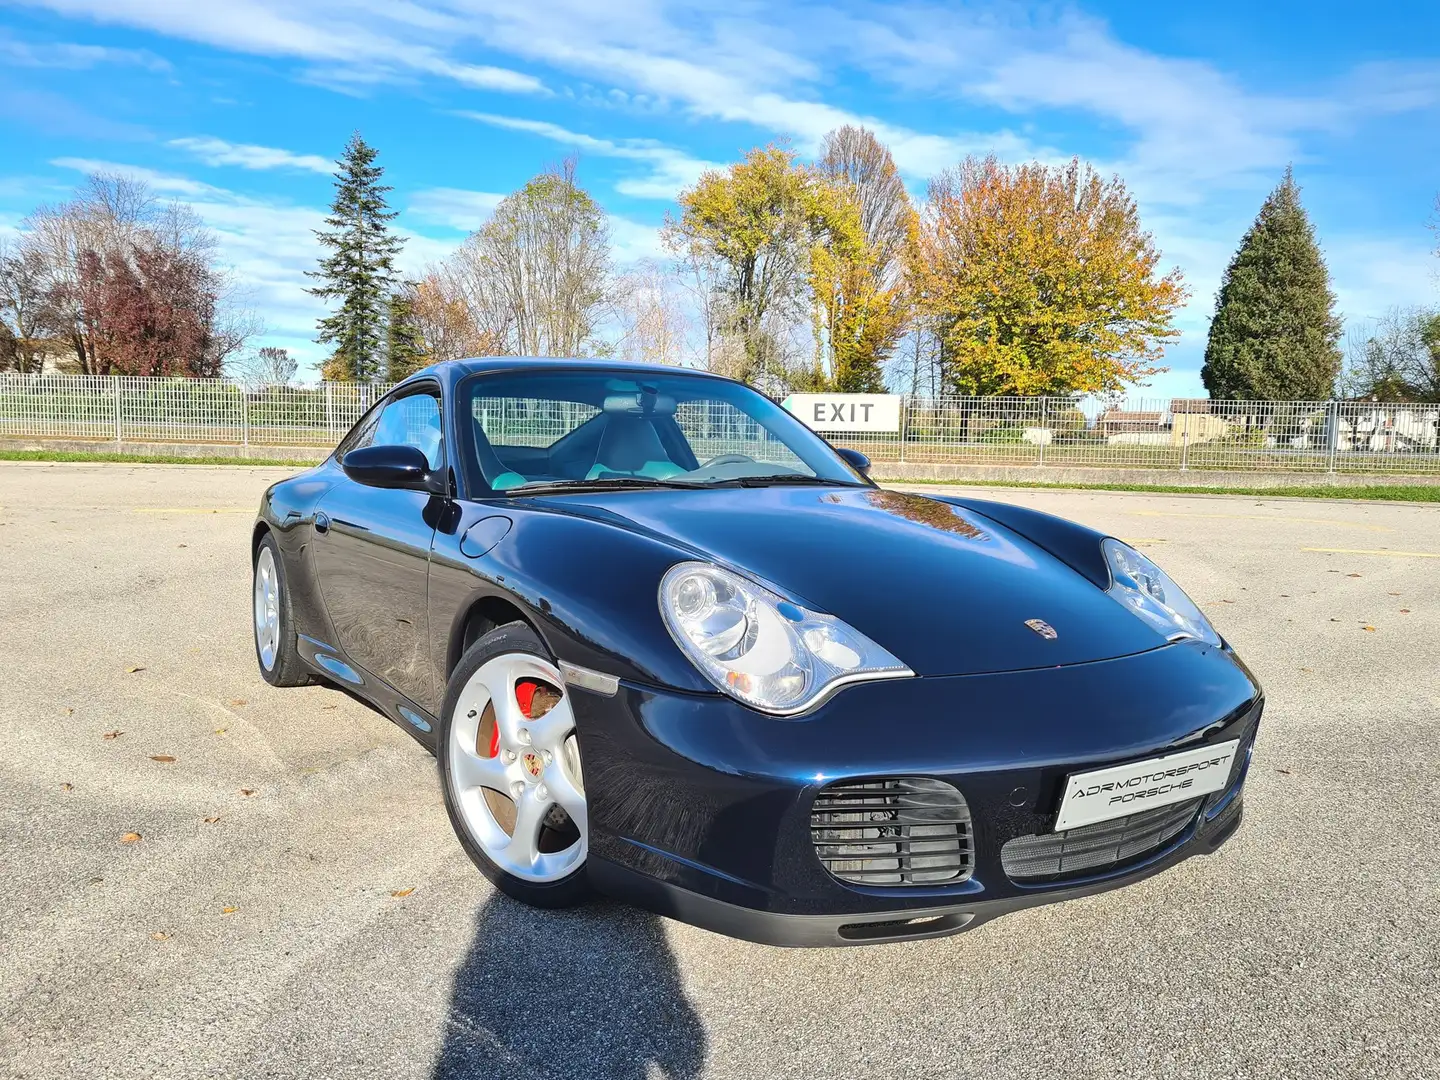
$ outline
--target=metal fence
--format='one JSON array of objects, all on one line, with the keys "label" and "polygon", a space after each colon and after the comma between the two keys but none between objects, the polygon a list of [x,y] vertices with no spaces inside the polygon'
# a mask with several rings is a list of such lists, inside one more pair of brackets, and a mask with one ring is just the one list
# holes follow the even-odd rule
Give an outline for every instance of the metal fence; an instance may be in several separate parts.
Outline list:
[{"label": "metal fence", "polygon": [[[1323,401],[1242,402],[1161,398],[1114,400],[1055,398],[904,398],[898,431],[890,433],[825,433],[837,444],[864,451],[876,464],[990,464],[1339,473],[1440,474],[1440,405]],[[231,381],[2,373],[0,377],[0,437],[85,440],[111,444],[144,443],[224,444],[257,447],[331,447],[389,387],[380,384],[254,385]],[[519,407],[497,433],[499,440],[546,445],[584,418]],[[721,450],[761,437],[734,416],[684,414],[677,418],[704,448]]]}]

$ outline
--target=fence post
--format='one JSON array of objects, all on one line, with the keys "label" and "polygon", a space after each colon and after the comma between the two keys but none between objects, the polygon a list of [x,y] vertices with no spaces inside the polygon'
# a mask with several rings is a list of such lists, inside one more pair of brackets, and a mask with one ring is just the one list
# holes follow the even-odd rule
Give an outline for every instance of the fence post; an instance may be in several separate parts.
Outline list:
[{"label": "fence post", "polygon": [[248,415],[248,395],[243,384],[236,383],[236,388],[240,395],[241,407],[242,446],[248,448],[249,444]]},{"label": "fence post", "polygon": [[1048,429],[1048,407],[1049,401],[1048,397],[1041,397],[1040,429],[1037,437],[1038,449],[1038,466],[1043,468],[1045,461],[1045,447],[1046,443],[1045,436]]},{"label": "fence post", "polygon": [[123,441],[120,387],[120,380],[118,376],[111,376],[115,440],[118,450]]},{"label": "fence post", "polygon": [[1188,467],[1188,456],[1189,428],[1188,418],[1190,414],[1188,411],[1181,414],[1184,418],[1182,436],[1182,456],[1180,466],[1180,471],[1186,471]]},{"label": "fence post", "polygon": [[900,406],[899,437],[899,462],[903,464],[905,460],[905,445],[907,433],[910,396],[906,395],[901,398]]},{"label": "fence post", "polygon": [[326,422],[327,434],[331,442],[335,441],[334,436],[334,425],[333,408],[332,385],[330,381],[327,380],[323,382],[325,393]]},{"label": "fence post", "polygon": [[1327,474],[1334,474],[1339,436],[1339,417],[1338,402],[1332,399],[1327,406],[1327,445]]}]

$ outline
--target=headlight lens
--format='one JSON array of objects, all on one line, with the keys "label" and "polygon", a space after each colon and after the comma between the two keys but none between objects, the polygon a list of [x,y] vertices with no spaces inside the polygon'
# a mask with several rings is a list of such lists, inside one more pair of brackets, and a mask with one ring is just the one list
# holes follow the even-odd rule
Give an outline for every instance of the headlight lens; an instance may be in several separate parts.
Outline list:
[{"label": "headlight lens", "polygon": [[808,610],[737,574],[706,563],[688,562],[673,566],[661,581],[660,612],[673,637],[706,677],[727,694],[756,709],[780,715],[793,715],[813,707],[840,687],[853,681],[913,676],[913,672],[890,653],[831,615]]},{"label": "headlight lens", "polygon": [[1169,639],[1194,638],[1219,646],[1220,638],[1201,611],[1168,575],[1144,555],[1119,540],[1108,538],[1101,543],[1111,574],[1110,595]]}]

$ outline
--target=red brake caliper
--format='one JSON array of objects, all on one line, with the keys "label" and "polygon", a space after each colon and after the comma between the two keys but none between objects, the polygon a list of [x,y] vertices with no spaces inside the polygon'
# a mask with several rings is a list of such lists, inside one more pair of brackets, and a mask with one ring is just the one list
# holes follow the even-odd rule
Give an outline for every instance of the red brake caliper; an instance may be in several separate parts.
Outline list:
[{"label": "red brake caliper", "polygon": [[516,683],[515,691],[517,702],[523,715],[529,719],[533,719],[534,696],[540,684],[532,680],[522,680]]},{"label": "red brake caliper", "polygon": [[[541,684],[532,680],[522,680],[516,683],[515,690],[516,700],[522,714],[528,719],[533,719],[534,697]],[[497,721],[492,728],[489,741],[488,756],[492,758],[498,756],[500,745],[500,733]]]}]

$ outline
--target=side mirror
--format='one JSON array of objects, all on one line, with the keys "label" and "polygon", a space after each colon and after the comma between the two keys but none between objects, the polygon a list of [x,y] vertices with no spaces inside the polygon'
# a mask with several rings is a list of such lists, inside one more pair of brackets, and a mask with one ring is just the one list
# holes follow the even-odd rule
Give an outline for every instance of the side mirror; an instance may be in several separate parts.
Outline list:
[{"label": "side mirror", "polygon": [[425,455],[416,447],[405,445],[376,445],[353,450],[344,455],[340,465],[349,478],[360,484],[379,488],[419,490],[439,494],[443,493],[443,478],[437,473],[432,473]]},{"label": "side mirror", "polygon": [[841,457],[854,469],[864,477],[869,478],[871,463],[870,459],[861,452],[847,448],[836,448],[837,454]]}]

